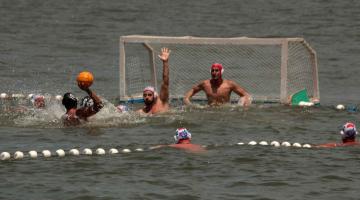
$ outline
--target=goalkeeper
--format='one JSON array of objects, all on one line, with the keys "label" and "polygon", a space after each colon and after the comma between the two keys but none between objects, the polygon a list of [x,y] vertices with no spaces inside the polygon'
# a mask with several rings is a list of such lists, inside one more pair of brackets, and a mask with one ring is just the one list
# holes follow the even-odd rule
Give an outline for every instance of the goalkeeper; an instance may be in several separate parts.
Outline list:
[{"label": "goalkeeper", "polygon": [[239,104],[243,106],[249,106],[251,103],[251,99],[249,93],[239,85],[233,81],[227,80],[222,79],[222,75],[224,70],[222,65],[218,63],[214,63],[211,67],[211,79],[205,80],[196,85],[185,94],[184,101],[184,105],[191,105],[190,98],[203,89],[207,97],[208,101],[208,105],[212,106],[216,106],[231,102],[230,99],[231,92],[234,92],[240,96]]}]

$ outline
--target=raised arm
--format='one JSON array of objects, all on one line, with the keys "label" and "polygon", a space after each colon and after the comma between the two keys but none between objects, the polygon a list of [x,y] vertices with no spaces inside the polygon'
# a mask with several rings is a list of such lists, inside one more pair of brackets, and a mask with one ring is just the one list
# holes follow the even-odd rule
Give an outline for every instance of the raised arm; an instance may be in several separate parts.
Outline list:
[{"label": "raised arm", "polygon": [[169,60],[168,62],[170,54],[171,51],[167,48],[162,48],[161,51],[161,55],[159,55],[159,57],[163,62],[163,79],[160,92],[160,96],[159,96],[162,102],[164,102],[164,103],[169,101]]},{"label": "raised arm", "polygon": [[203,90],[203,82],[199,83],[201,84],[196,85],[186,93],[183,101],[185,105],[190,105],[191,103],[190,98],[200,91]]},{"label": "raised arm", "polygon": [[239,85],[236,83],[232,81],[231,80],[233,91],[241,97],[239,101],[239,105],[240,103],[241,105],[246,107],[247,106],[251,105],[251,97],[249,93]]},{"label": "raised arm", "polygon": [[79,85],[80,89],[84,90],[94,102],[94,105],[91,107],[85,107],[78,109],[77,109],[76,113],[79,117],[84,118],[86,118],[95,114],[100,111],[103,106],[102,102],[98,96],[89,88],[84,88]]}]

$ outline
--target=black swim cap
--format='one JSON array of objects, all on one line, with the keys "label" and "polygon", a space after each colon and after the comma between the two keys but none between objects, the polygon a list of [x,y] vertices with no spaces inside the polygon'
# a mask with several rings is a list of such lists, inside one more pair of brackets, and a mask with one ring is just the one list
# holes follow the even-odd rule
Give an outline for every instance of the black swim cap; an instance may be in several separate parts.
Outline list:
[{"label": "black swim cap", "polygon": [[62,104],[64,105],[66,109],[77,108],[77,98],[71,93],[65,93],[62,100]]}]

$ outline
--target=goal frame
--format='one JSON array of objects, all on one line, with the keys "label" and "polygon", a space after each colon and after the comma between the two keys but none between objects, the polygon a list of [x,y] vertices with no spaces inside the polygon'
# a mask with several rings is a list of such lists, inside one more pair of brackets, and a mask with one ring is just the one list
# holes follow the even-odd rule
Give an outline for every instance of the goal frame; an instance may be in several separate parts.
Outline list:
[{"label": "goal frame", "polygon": [[156,74],[155,56],[151,47],[148,43],[187,44],[198,44],[202,45],[206,44],[217,45],[215,44],[224,45],[228,44],[231,45],[278,45],[281,49],[281,61],[280,72],[281,76],[280,85],[280,103],[288,103],[290,94],[288,94],[287,87],[288,78],[287,75],[288,64],[289,42],[298,42],[303,44],[303,45],[308,51],[310,55],[310,60],[312,68],[313,80],[313,98],[320,100],[318,76],[318,71],[317,56],[315,50],[302,38],[253,38],[243,37],[221,38],[200,37],[186,36],[180,37],[158,36],[134,35],[130,35],[126,36],[120,36],[119,48],[119,74],[120,80],[119,85],[120,101],[134,98],[127,94],[126,88],[126,54],[125,45],[128,43],[141,43],[148,50],[150,61],[149,66],[151,70],[151,77],[152,75],[151,83],[156,89],[158,85]]}]

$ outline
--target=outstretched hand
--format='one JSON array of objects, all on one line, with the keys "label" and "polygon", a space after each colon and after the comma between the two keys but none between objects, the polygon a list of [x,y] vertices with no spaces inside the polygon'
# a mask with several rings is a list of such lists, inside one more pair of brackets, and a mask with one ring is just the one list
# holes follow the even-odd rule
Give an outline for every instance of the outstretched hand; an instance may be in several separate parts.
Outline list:
[{"label": "outstretched hand", "polygon": [[170,50],[167,48],[162,48],[161,51],[161,55],[158,55],[161,60],[164,61],[168,61],[171,50]]},{"label": "outstretched hand", "polygon": [[86,85],[82,84],[82,82],[78,82],[78,87],[82,90],[86,91],[90,88]]}]

